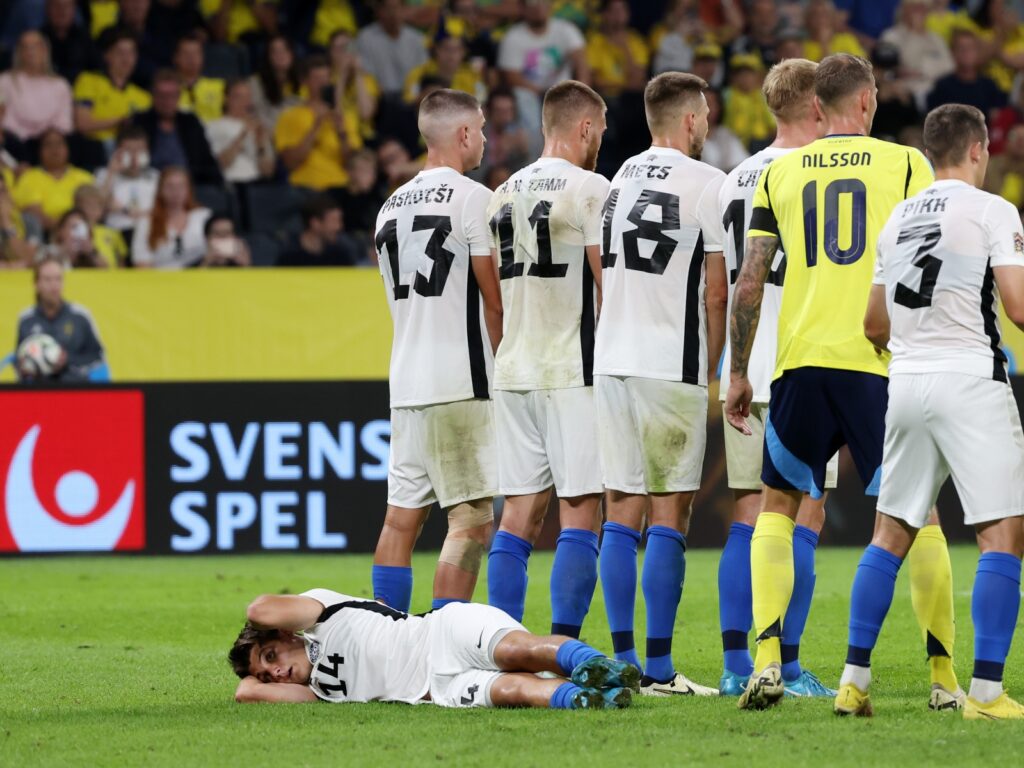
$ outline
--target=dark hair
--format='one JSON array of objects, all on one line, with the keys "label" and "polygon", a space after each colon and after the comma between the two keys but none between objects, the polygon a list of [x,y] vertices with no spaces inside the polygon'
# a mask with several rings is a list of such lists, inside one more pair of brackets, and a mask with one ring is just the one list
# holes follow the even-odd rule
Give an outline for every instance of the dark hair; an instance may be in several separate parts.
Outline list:
[{"label": "dark hair", "polygon": [[340,206],[336,200],[331,196],[327,194],[318,194],[308,199],[302,206],[301,213],[304,228],[308,228],[311,222],[315,220],[323,219],[327,213],[333,210],[340,210]]},{"label": "dark hair", "polygon": [[315,53],[307,56],[303,61],[301,67],[301,76],[304,81],[307,78],[312,70],[321,68],[330,69],[330,63],[327,57],[322,54]]},{"label": "dark hair", "polygon": [[204,226],[204,237],[209,239],[214,224],[221,221],[227,221],[231,223],[233,230],[234,228],[234,220],[230,215],[223,213],[213,213],[208,218]]},{"label": "dark hair", "polygon": [[250,658],[252,649],[256,646],[278,639],[279,631],[275,629],[267,630],[257,630],[251,624],[247,622],[236,639],[228,654],[228,660],[233,670],[238,677],[243,679],[251,674],[250,669]]},{"label": "dark hair", "polygon": [[491,90],[485,103],[488,110],[492,108],[494,101],[499,98],[504,98],[511,99],[515,105],[516,98],[514,92],[510,89],[501,87]]},{"label": "dark hair", "polygon": [[831,107],[864,88],[874,86],[875,82],[871,64],[864,58],[850,54],[840,53],[827,56],[820,63],[815,72],[815,94],[823,107]]},{"label": "dark hair", "polygon": [[136,36],[129,28],[119,25],[115,25],[104,30],[99,36],[97,40],[97,48],[104,54],[116,45],[122,41],[129,40],[136,44],[138,49],[138,40]]},{"label": "dark hair", "polygon": [[962,104],[947,104],[936,108],[927,115],[923,130],[923,141],[926,152],[933,165],[937,168],[944,168],[958,165],[964,160],[971,145],[977,142],[984,142],[987,137],[987,131],[984,114],[976,107]]},{"label": "dark hair", "polygon": [[285,95],[282,88],[282,84],[278,81],[274,74],[270,59],[270,48],[275,41],[282,41],[293,55],[293,62],[286,75],[286,83],[291,87],[293,94],[297,94],[300,88],[298,69],[295,62],[294,49],[289,39],[283,35],[276,35],[269,38],[267,42],[264,56],[257,73],[257,77],[262,87],[263,93],[266,99],[271,105],[278,106],[283,102]]},{"label": "dark hair", "polygon": [[148,143],[149,138],[145,129],[138,125],[133,123],[129,123],[121,128],[118,132],[116,140],[117,144],[127,140],[144,140]]},{"label": "dark hair", "polygon": [[83,219],[88,225],[88,219],[83,211],[78,208],[71,208],[61,215],[58,221],[56,229],[59,230],[63,227],[70,218],[77,216]]},{"label": "dark hair", "polygon": [[179,76],[175,70],[167,68],[161,68],[156,71],[152,78],[151,85],[151,90],[155,90],[156,86],[160,83],[167,82],[172,82],[180,86],[181,80]]},{"label": "dark hair", "polygon": [[652,131],[665,128],[672,119],[681,117],[684,109],[708,88],[708,83],[703,79],[693,74],[678,72],[665,72],[650,80],[644,91],[644,104],[647,121]]},{"label": "dark hair", "polygon": [[545,93],[542,109],[542,128],[544,132],[566,126],[590,113],[603,113],[606,108],[605,102],[599,94],[584,83],[574,80],[565,80],[552,87]]}]

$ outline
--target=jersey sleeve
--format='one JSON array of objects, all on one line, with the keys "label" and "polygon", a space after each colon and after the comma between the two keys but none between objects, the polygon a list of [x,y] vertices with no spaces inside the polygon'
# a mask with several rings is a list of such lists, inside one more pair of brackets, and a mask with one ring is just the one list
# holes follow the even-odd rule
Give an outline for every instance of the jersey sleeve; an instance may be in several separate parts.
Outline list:
[{"label": "jersey sleeve", "polygon": [[1019,213],[1012,204],[1001,198],[994,198],[987,211],[985,226],[988,239],[987,248],[991,267],[1010,266],[1024,266],[1024,234]]},{"label": "jersey sleeve", "polygon": [[750,223],[746,237],[769,236],[779,238],[779,231],[777,217],[772,205],[769,183],[772,175],[773,166],[769,166],[759,178],[752,202],[752,210]]},{"label": "jersey sleeve", "polygon": [[908,173],[905,198],[913,197],[934,182],[934,175],[930,163],[920,151],[914,148],[908,148]]},{"label": "jersey sleeve", "polygon": [[323,588],[315,588],[301,593],[301,596],[311,598],[321,603],[325,609],[337,604],[354,600],[354,598]]},{"label": "jersey sleeve", "polygon": [[489,256],[492,245],[488,222],[487,212],[490,200],[490,192],[486,187],[476,186],[466,196],[463,213],[463,226],[470,256]]},{"label": "jersey sleeve", "polygon": [[585,246],[598,245],[602,243],[602,215],[603,207],[610,185],[608,180],[596,173],[592,173],[581,183],[576,200],[579,224],[582,232]]},{"label": "jersey sleeve", "polygon": [[698,202],[696,214],[700,225],[703,238],[705,252],[719,252],[723,251],[724,235],[722,209],[720,198],[725,180],[724,173],[715,176],[704,189]]}]

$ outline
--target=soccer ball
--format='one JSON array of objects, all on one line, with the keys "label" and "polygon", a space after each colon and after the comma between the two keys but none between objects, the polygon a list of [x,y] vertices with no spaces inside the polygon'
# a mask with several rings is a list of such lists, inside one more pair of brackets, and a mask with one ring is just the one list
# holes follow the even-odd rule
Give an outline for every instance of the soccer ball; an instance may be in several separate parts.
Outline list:
[{"label": "soccer ball", "polygon": [[16,364],[23,377],[31,378],[42,377],[51,375],[60,368],[66,358],[66,352],[58,342],[50,335],[39,333],[28,336],[19,346],[16,353]]}]

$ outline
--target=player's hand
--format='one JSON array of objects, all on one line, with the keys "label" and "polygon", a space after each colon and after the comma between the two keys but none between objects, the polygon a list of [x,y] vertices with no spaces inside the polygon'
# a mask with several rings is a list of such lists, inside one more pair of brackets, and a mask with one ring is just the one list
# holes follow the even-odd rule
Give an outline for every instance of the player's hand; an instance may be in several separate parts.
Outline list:
[{"label": "player's hand", "polygon": [[735,377],[731,379],[725,402],[725,412],[727,420],[732,427],[743,434],[748,436],[752,435],[752,431],[746,419],[750,413],[750,405],[753,394],[752,387],[749,380],[745,377]]}]

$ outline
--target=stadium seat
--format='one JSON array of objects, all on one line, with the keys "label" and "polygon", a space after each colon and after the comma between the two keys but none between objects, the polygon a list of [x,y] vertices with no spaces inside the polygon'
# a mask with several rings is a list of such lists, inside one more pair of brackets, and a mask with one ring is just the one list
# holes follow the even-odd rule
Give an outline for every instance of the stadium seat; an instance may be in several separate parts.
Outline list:
[{"label": "stadium seat", "polygon": [[207,77],[219,78],[227,80],[243,77],[250,71],[248,53],[245,48],[225,43],[207,43],[204,53],[204,60],[203,75]]},{"label": "stadium seat", "polygon": [[238,212],[238,205],[233,191],[229,186],[213,185],[195,185],[195,195],[197,202],[210,209],[213,213],[227,215],[231,217],[237,224],[239,219]]},{"label": "stadium seat", "polygon": [[247,186],[246,191],[251,232],[280,235],[295,235],[301,232],[302,226],[300,210],[309,193],[284,184],[254,184]]},{"label": "stadium seat", "polygon": [[276,265],[283,248],[281,241],[272,235],[265,233],[253,233],[245,237],[251,253],[253,267],[271,267]]}]

